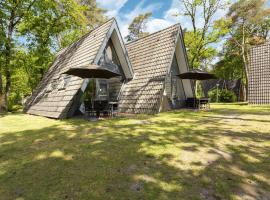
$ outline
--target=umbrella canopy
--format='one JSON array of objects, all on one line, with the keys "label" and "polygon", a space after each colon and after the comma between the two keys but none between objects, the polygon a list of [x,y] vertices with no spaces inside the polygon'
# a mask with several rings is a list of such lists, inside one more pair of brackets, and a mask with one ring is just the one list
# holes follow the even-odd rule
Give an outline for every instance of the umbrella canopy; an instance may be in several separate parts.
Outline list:
[{"label": "umbrella canopy", "polygon": [[213,74],[197,69],[189,71],[188,72],[182,73],[178,75],[176,75],[182,79],[187,79],[200,80],[217,79],[217,77]]},{"label": "umbrella canopy", "polygon": [[106,67],[93,64],[90,64],[90,65],[74,67],[72,67],[65,72],[63,73],[66,74],[77,76],[83,78],[103,78],[107,79],[119,76],[121,76],[121,75],[118,70],[114,69],[114,70],[111,69]]}]

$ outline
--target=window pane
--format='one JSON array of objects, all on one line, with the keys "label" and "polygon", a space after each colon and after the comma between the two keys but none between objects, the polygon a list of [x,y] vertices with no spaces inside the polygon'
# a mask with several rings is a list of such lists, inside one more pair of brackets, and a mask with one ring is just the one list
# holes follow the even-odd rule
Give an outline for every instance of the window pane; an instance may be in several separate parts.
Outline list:
[{"label": "window pane", "polygon": [[107,95],[107,81],[105,80],[99,80],[99,95]]}]

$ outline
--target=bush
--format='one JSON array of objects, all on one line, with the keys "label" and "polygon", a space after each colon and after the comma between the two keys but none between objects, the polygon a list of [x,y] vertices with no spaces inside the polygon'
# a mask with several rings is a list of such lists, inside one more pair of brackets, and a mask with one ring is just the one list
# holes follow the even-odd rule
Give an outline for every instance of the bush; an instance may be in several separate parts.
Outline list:
[{"label": "bush", "polygon": [[222,91],[220,95],[219,100],[222,102],[236,102],[237,98],[234,92],[229,90],[222,90]]},{"label": "bush", "polygon": [[[211,102],[216,102],[217,96],[217,90],[215,89],[211,90],[208,92],[208,97],[209,97]],[[220,94],[221,92],[219,89],[218,93],[219,91],[218,95],[220,98]]]},{"label": "bush", "polygon": [[19,108],[17,107],[20,107],[22,103],[21,104],[22,100],[22,96],[20,94],[12,92],[12,94],[11,92],[8,98],[8,111],[13,112],[11,111],[15,111]]},{"label": "bush", "polygon": [[[218,101],[221,102],[236,102],[237,98],[237,97],[233,91],[227,90],[219,90],[218,93],[218,98],[219,96]],[[211,101],[212,102],[216,102],[217,95],[217,91],[218,90],[214,89],[208,92],[208,96],[210,97]]]}]

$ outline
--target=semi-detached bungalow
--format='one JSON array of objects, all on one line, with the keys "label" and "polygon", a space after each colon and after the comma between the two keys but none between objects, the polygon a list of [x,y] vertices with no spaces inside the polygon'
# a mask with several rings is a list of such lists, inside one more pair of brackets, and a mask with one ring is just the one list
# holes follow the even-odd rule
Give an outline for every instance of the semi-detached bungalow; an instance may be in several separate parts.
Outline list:
[{"label": "semi-detached bungalow", "polygon": [[[121,36],[117,22],[114,18],[110,20],[90,32],[74,43],[59,52],[38,86],[27,102],[24,109],[26,113],[60,119],[71,117],[79,113],[84,102],[85,94],[90,94],[96,100],[118,102],[118,112],[135,114],[139,113],[152,114],[167,110],[180,108],[184,106],[186,98],[194,97],[194,90],[190,80],[181,80],[176,75],[188,71],[188,63],[186,51],[183,38],[183,33],[180,24],[177,24],[139,39],[135,41],[125,44]],[[108,79],[83,79],[76,76],[68,75],[64,73],[70,68],[76,66],[85,66],[90,64],[101,65],[109,67],[116,66],[121,74],[119,77]],[[88,91],[93,87],[93,91]]]}]

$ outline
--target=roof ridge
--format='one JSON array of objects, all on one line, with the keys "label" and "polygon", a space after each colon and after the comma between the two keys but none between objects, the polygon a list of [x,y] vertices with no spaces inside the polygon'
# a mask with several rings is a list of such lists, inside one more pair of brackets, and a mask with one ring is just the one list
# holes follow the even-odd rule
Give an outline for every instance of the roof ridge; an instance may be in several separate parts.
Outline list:
[{"label": "roof ridge", "polygon": [[138,39],[136,39],[136,40],[125,43],[125,45],[128,45],[134,42],[136,42],[142,39],[144,39],[148,37],[156,34],[171,28],[175,26],[177,26],[181,27],[181,24],[179,23],[177,23],[168,27],[155,32],[147,35]]}]

